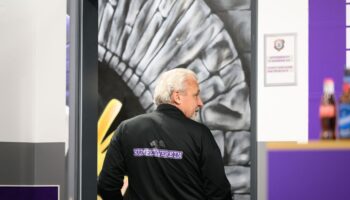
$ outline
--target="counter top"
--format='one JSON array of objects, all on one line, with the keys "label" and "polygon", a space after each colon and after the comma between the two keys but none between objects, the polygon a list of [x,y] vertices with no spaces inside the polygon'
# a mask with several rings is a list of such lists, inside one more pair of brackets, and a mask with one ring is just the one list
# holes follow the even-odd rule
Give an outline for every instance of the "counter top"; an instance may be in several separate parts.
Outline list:
[{"label": "counter top", "polygon": [[266,143],[267,145],[267,149],[272,151],[279,150],[277,151],[284,150],[288,151],[291,150],[350,150],[350,139],[343,140],[320,140],[310,141],[307,143],[287,142],[270,142]]}]

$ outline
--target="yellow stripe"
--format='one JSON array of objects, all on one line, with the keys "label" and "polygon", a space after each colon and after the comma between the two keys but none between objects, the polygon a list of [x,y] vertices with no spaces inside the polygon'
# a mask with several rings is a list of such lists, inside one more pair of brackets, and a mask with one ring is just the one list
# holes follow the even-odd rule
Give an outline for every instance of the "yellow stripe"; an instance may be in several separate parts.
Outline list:
[{"label": "yellow stripe", "polygon": [[98,121],[98,127],[97,154],[98,163],[97,164],[97,175],[99,174],[102,168],[105,157],[105,152],[103,152],[108,146],[113,135],[111,133],[104,141],[103,139],[111,125],[121,110],[122,104],[119,100],[115,99],[111,99],[105,108]]},{"label": "yellow stripe", "polygon": [[103,138],[114,120],[120,111],[122,105],[120,101],[116,99],[111,99],[105,108],[98,121],[98,143],[101,143]]}]

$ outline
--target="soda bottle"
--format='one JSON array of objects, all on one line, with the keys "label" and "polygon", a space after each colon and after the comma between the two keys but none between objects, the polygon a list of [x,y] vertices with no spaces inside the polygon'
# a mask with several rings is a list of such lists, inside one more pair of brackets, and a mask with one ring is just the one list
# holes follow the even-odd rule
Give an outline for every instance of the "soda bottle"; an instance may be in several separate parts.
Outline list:
[{"label": "soda bottle", "polygon": [[334,81],[330,78],[326,78],[325,80],[324,78],[323,89],[323,95],[321,99],[321,103],[320,105],[319,112],[321,124],[321,131],[320,135],[321,139],[335,139],[336,137],[336,109],[334,91]]},{"label": "soda bottle", "polygon": [[343,88],[339,103],[338,122],[338,128],[339,138],[350,138],[350,70],[348,67],[345,71],[345,74],[343,82]]}]

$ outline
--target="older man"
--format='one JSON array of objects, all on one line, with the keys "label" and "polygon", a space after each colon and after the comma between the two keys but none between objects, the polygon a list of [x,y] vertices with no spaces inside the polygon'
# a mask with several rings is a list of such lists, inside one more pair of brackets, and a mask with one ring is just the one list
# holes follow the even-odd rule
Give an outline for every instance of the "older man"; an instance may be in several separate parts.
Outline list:
[{"label": "older man", "polygon": [[154,112],[138,116],[122,122],[115,132],[109,147],[101,173],[98,180],[98,191],[103,200],[116,199],[123,199],[120,191],[124,175],[129,176],[129,186],[124,199],[141,200],[193,200],[227,200],[231,199],[230,185],[225,175],[222,158],[218,147],[210,131],[206,126],[192,120],[203,103],[199,95],[199,88],[196,76],[193,72],[187,69],[177,68],[164,73],[160,78],[154,92],[154,101],[158,107]]}]

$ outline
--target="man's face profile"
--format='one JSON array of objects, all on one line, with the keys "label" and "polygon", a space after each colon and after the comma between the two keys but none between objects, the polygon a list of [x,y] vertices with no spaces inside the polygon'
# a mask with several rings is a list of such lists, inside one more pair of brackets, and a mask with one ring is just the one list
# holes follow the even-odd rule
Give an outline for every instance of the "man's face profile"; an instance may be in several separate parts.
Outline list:
[{"label": "man's face profile", "polygon": [[197,80],[192,77],[189,77],[185,83],[185,91],[176,91],[175,93],[176,103],[177,103],[180,110],[184,113],[186,117],[194,119],[198,110],[203,106],[203,103],[199,95],[200,92]]}]

